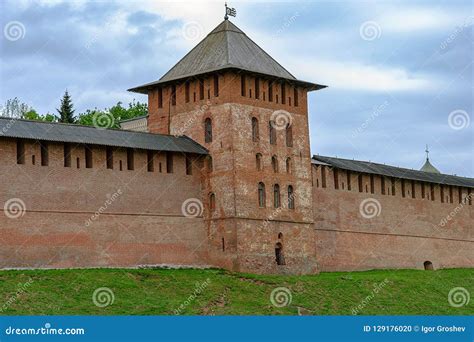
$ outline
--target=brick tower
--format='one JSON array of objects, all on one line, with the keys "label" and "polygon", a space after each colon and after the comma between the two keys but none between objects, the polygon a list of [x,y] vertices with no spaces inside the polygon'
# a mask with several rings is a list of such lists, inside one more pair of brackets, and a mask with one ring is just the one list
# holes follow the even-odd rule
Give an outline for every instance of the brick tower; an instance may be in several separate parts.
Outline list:
[{"label": "brick tower", "polygon": [[325,87],[320,85],[298,80],[263,50],[229,20],[224,20],[159,80],[129,90],[147,94],[149,109],[148,128],[150,132],[188,136],[209,149],[209,157],[202,164],[202,200],[204,204],[203,220],[208,232],[209,260],[211,264],[234,270],[264,273],[313,273],[317,271],[313,225],[311,168],[307,100],[307,92]]}]

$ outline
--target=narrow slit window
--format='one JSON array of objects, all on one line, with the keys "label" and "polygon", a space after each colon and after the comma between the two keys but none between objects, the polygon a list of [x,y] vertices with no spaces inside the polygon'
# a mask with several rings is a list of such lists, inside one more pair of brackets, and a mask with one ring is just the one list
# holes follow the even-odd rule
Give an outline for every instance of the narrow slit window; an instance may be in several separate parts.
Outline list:
[{"label": "narrow slit window", "polygon": [[176,104],[176,85],[172,85],[171,88],[171,103],[174,107]]},{"label": "narrow slit window", "polygon": [[93,166],[93,158],[92,147],[88,145],[85,145],[85,162],[86,168],[92,168]]},{"label": "narrow slit window", "polygon": [[371,194],[374,194],[375,191],[374,176],[372,173],[370,176],[370,190]]},{"label": "narrow slit window", "polygon": [[381,176],[381,194],[384,195],[386,194],[385,185],[385,180],[384,176]]},{"label": "narrow slit window", "polygon": [[246,96],[247,91],[246,90],[246,76],[242,74],[241,77],[241,96]]},{"label": "narrow slit window", "polygon": [[76,165],[79,170],[80,167],[80,159],[78,156],[76,159]]},{"label": "narrow slit window", "polygon": [[349,190],[350,192],[351,188],[351,173],[348,169],[346,174],[347,182],[347,190]]},{"label": "narrow slit window", "polygon": [[288,147],[292,147],[293,145],[293,140],[292,125],[289,123],[288,122],[286,129],[286,146]]},{"label": "narrow slit window", "polygon": [[114,162],[113,157],[113,149],[111,147],[107,147],[106,150],[106,157],[107,169],[113,169]]},{"label": "narrow slit window", "polygon": [[185,101],[187,104],[190,100],[190,81],[186,81],[185,84]]},{"label": "narrow slit window", "polygon": [[334,186],[334,189],[338,190],[339,188],[338,171],[337,169],[333,169]]},{"label": "narrow slit window", "polygon": [[358,177],[358,184],[359,192],[363,192],[363,178],[362,174],[359,174]]},{"label": "narrow slit window", "polygon": [[282,104],[286,104],[286,86],[285,82],[282,82],[281,85],[281,102]]},{"label": "narrow slit window", "polygon": [[219,95],[219,77],[216,73],[216,75],[214,75],[214,97],[218,97]]},{"label": "narrow slit window", "polygon": [[186,163],[186,175],[192,175],[192,160],[190,156],[186,155],[185,159]]},{"label": "narrow slit window", "polygon": [[159,88],[158,91],[158,108],[162,108],[163,106],[163,92],[162,88]]},{"label": "narrow slit window", "polygon": [[279,208],[281,206],[280,197],[280,186],[277,184],[275,184],[273,188],[274,196],[274,208]]},{"label": "narrow slit window", "polygon": [[41,157],[41,166],[48,166],[49,162],[49,147],[47,143],[46,142],[42,142],[40,143]]},{"label": "narrow slit window", "polygon": [[167,152],[166,155],[166,167],[167,173],[173,173],[173,154],[171,152]]},{"label": "narrow slit window", "polygon": [[265,184],[261,182],[258,185],[258,197],[259,207],[263,208],[264,207],[266,206],[265,191]]},{"label": "narrow slit window", "polygon": [[288,187],[288,209],[295,209],[294,194],[293,188],[290,184]]},{"label": "narrow slit window", "polygon": [[255,79],[255,99],[259,99],[260,97],[260,80],[257,76]]},{"label": "narrow slit window", "polygon": [[254,117],[252,119],[252,141],[257,142],[259,139],[259,126],[258,119]]},{"label": "narrow slit window", "polygon": [[17,164],[25,164],[25,144],[23,140],[19,139],[17,139]]},{"label": "narrow slit window", "polygon": [[411,182],[412,194],[412,198],[416,198],[416,193],[415,195],[416,187],[416,182],[412,180]]},{"label": "narrow slit window", "polygon": [[294,87],[294,106],[297,107],[298,107],[299,103],[298,95],[298,91],[297,87]]},{"label": "narrow slit window", "polygon": [[147,150],[147,171],[149,172],[153,172],[154,170],[154,151]]},{"label": "narrow slit window", "polygon": [[268,98],[269,102],[273,102],[273,84],[270,80],[268,86]]},{"label": "narrow slit window", "polygon": [[270,121],[269,124],[269,132],[270,144],[275,145],[276,145],[276,140],[277,138],[276,133],[276,129],[275,129],[273,121]]},{"label": "narrow slit window", "polygon": [[204,123],[205,135],[205,142],[208,143],[212,142],[212,121],[210,118],[206,118]]},{"label": "narrow slit window", "polygon": [[200,100],[204,100],[204,81],[203,79],[199,79],[199,98]]},{"label": "narrow slit window", "polygon": [[322,188],[326,188],[326,170],[324,165],[322,166],[321,167],[321,182]]},{"label": "narrow slit window", "polygon": [[64,145],[64,167],[71,167],[71,148],[70,144],[66,143]]},{"label": "narrow slit window", "polygon": [[129,148],[128,150],[127,148],[127,169],[130,170],[134,170],[134,150]]}]

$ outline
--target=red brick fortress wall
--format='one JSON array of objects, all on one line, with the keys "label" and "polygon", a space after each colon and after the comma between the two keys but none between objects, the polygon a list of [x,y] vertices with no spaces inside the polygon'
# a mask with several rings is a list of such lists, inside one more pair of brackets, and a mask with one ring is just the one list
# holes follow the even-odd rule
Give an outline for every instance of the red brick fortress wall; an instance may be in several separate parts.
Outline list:
[{"label": "red brick fortress wall", "polygon": [[[25,164],[17,165],[15,140],[0,139],[0,171],[2,178],[0,193],[0,268],[95,267],[114,267],[163,264],[182,265],[207,265],[207,236],[201,216],[197,217],[183,215],[182,207],[186,200],[200,197],[200,171],[194,164],[193,175],[186,175],[184,154],[174,154],[173,173],[166,173],[166,159],[163,153],[156,154],[153,173],[147,170],[147,151],[135,150],[134,170],[127,170],[127,153],[122,150],[114,150],[114,170],[106,169],[105,147],[93,146],[93,168],[85,168],[84,146],[76,146],[71,151],[71,167],[64,167],[63,144],[49,144],[49,166],[41,166],[40,145],[33,141],[25,143]],[[34,154],[35,166],[31,163]],[[122,162],[122,172],[118,167]]]},{"label": "red brick fortress wall", "polygon": [[[396,179],[394,184],[395,190],[394,195],[390,178],[385,177],[385,194],[382,193],[380,176],[374,174],[372,182],[370,175],[361,174],[361,191],[359,191],[359,174],[354,172],[349,173],[351,190],[348,189],[347,171],[337,170],[336,180],[334,174],[335,169],[313,165],[313,196],[314,228],[316,236],[316,255],[321,271],[343,271],[385,268],[408,268],[423,269],[426,261],[431,262],[435,268],[474,267],[474,236],[473,231],[474,213],[468,189],[444,186],[443,192],[438,184],[433,186],[433,200],[430,183],[424,183],[424,198],[422,198],[422,184],[417,181],[414,185],[415,193],[413,198],[411,181]],[[337,178],[338,189],[334,186]],[[442,203],[440,195],[444,196]]]}]

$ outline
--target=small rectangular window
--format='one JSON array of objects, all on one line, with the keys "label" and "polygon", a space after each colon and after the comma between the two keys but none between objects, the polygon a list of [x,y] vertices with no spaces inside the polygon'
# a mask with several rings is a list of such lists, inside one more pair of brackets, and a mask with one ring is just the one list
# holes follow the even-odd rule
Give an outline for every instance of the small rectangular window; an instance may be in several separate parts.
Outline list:
[{"label": "small rectangular window", "polygon": [[162,88],[159,88],[158,91],[158,108],[162,108],[163,106],[163,93]]},{"label": "small rectangular window", "polygon": [[64,167],[71,167],[71,149],[70,144],[66,143],[64,145]]},{"label": "small rectangular window", "polygon": [[17,164],[25,164],[25,145],[23,140],[19,139],[17,139]]},{"label": "small rectangular window", "polygon": [[86,145],[85,148],[85,160],[86,168],[92,168],[93,166],[93,160],[92,147],[88,145]]},{"label": "small rectangular window", "polygon": [[370,190],[371,194],[374,194],[375,190],[374,181],[374,176],[372,173],[370,176]]},{"label": "small rectangular window", "polygon": [[147,151],[147,168],[148,172],[153,172],[154,170],[154,152],[152,151]]},{"label": "small rectangular window", "polygon": [[381,176],[381,194],[384,195],[385,195],[386,192],[385,187],[385,180],[384,176]]},{"label": "small rectangular window", "polygon": [[440,185],[440,197],[441,203],[444,203],[444,186],[442,185]]},{"label": "small rectangular window", "polygon": [[260,80],[257,76],[255,79],[255,99],[259,99],[260,97]]},{"label": "small rectangular window", "polygon": [[167,152],[166,155],[166,169],[167,173],[173,173],[173,156],[172,152]]},{"label": "small rectangular window", "polygon": [[76,165],[79,170],[80,166],[80,160],[79,156],[76,160],[76,164],[78,165]]},{"label": "small rectangular window", "polygon": [[392,196],[395,196],[396,194],[396,183],[394,178],[392,176],[391,181],[391,186]]},{"label": "small rectangular window", "polygon": [[185,158],[186,162],[186,175],[192,175],[192,160],[187,154]]},{"label": "small rectangular window", "polygon": [[423,200],[425,197],[425,184],[423,182],[419,185],[421,185],[421,196]]},{"label": "small rectangular window", "polygon": [[176,104],[176,85],[172,85],[171,88],[171,103],[174,107]]},{"label": "small rectangular window", "polygon": [[130,148],[128,149],[127,150],[127,170],[134,170],[134,150]]},{"label": "small rectangular window", "polygon": [[430,186],[431,200],[434,201],[435,199],[435,195],[434,184],[431,183]]},{"label": "small rectangular window", "polygon": [[200,100],[204,100],[204,81],[203,79],[199,79],[199,98]]},{"label": "small rectangular window", "polygon": [[270,80],[268,86],[268,98],[269,102],[273,102],[273,84]]},{"label": "small rectangular window", "polygon": [[449,189],[449,202],[452,203],[453,203],[453,188],[450,184]]},{"label": "small rectangular window", "polygon": [[402,197],[405,197],[406,193],[405,188],[405,181],[403,178],[401,181],[401,185]]},{"label": "small rectangular window", "polygon": [[363,179],[362,174],[359,174],[358,177],[358,184],[359,192],[363,192]]},{"label": "small rectangular window", "polygon": [[299,102],[298,99],[298,88],[296,87],[294,87],[294,106],[297,107],[298,107]]},{"label": "small rectangular window", "polygon": [[41,156],[41,166],[48,166],[49,162],[49,151],[48,144],[45,142],[40,142]]},{"label": "small rectangular window", "polygon": [[217,97],[219,96],[219,77],[216,73],[214,76],[214,96]]},{"label": "small rectangular window", "polygon": [[281,85],[281,102],[282,104],[286,104],[286,86],[285,82],[282,82]]},{"label": "small rectangular window", "polygon": [[114,165],[113,154],[113,148],[111,147],[106,147],[106,157],[107,169],[113,169]]},{"label": "small rectangular window", "polygon": [[190,100],[190,81],[186,81],[185,84],[185,101],[187,104]]},{"label": "small rectangular window", "polygon": [[246,96],[246,76],[242,74],[241,77],[241,96]]}]

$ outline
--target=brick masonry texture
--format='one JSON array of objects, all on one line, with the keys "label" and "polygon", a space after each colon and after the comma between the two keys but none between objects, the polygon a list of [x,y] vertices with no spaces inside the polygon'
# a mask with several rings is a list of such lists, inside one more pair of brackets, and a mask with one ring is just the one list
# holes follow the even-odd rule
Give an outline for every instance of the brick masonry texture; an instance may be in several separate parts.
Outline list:
[{"label": "brick masonry texture", "polygon": [[[230,270],[256,273],[309,274],[321,271],[358,270],[377,268],[422,268],[425,261],[432,261],[434,268],[455,267],[473,267],[473,218],[472,201],[465,201],[469,189],[462,188],[459,204],[459,188],[434,186],[435,199],[431,200],[430,184],[425,184],[425,198],[421,198],[421,183],[415,183],[415,198],[412,198],[411,181],[396,179],[394,196],[390,179],[385,178],[385,194],[382,194],[380,176],[361,175],[359,192],[359,174],[350,173],[350,191],[345,170],[337,170],[337,188],[335,184],[335,169],[311,164],[306,89],[296,88],[299,106],[295,106],[294,86],[285,83],[285,104],[281,103],[282,92],[279,83],[273,85],[273,102],[269,101],[269,80],[262,77],[259,83],[259,99],[255,98],[255,76],[245,75],[245,95],[241,94],[241,75],[227,70],[218,74],[218,97],[213,76],[189,80],[189,101],[186,101],[185,81],[161,88],[161,102],[158,88],[150,90],[148,97],[149,115],[147,124],[149,132],[188,136],[209,150],[208,158],[173,153],[173,172],[168,174],[166,153],[154,154],[153,172],[147,170],[147,151],[135,150],[133,171],[127,168],[127,150],[114,149],[113,169],[106,168],[106,147],[92,146],[93,166],[86,169],[84,146],[71,146],[71,167],[64,167],[63,143],[48,143],[49,166],[41,166],[40,142],[25,140],[25,163],[18,165],[16,159],[16,140],[0,139],[0,171],[2,175],[0,198],[3,212],[0,216],[0,268],[97,267],[125,267],[145,265],[219,266]],[[276,130],[276,144],[270,144],[269,122],[277,109],[287,111],[291,120],[293,144],[287,147],[285,129]],[[27,211],[12,219],[3,205],[12,199],[21,199]],[[361,205],[366,199],[376,204],[376,215],[370,219],[361,214]],[[205,142],[205,119],[212,120],[212,141]],[[259,207],[258,186],[260,182],[265,184],[265,206]],[[275,209],[273,202],[275,184],[279,184],[281,206]],[[293,187],[295,209],[288,207],[288,185]],[[196,217],[183,210],[183,203],[195,203]],[[252,137],[252,117],[258,120],[258,140]],[[192,174],[186,173],[186,157],[192,162]],[[257,169],[256,155],[261,154],[261,169]],[[272,165],[272,156],[279,162],[277,172]],[[281,253],[280,266],[276,261],[276,248]],[[172,95],[172,85],[176,90],[176,101]]]}]

